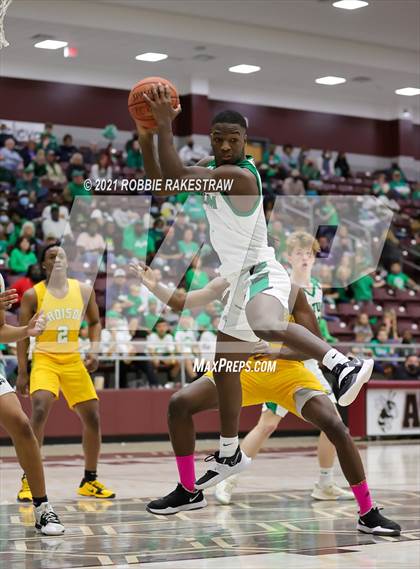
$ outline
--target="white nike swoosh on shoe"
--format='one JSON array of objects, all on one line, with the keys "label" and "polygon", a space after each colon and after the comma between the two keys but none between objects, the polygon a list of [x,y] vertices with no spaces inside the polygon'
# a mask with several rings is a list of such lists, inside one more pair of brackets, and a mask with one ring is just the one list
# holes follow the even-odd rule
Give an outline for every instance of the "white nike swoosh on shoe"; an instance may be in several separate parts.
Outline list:
[{"label": "white nike swoosh on shoe", "polygon": [[195,501],[196,501],[197,498],[199,498],[199,494],[198,494],[193,497],[189,499],[189,503],[191,503]]}]

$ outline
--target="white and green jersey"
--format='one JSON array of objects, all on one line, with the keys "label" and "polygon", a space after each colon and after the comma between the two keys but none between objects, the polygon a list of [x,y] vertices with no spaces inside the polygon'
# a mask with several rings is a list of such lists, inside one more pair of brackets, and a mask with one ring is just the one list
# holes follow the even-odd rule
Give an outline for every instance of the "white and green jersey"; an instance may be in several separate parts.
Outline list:
[{"label": "white and green jersey", "polygon": [[[262,186],[260,177],[252,157],[247,155],[242,161],[238,162],[236,166],[247,169],[254,174],[257,182],[259,194],[255,204],[248,212],[243,212],[236,209],[228,193],[204,193],[203,205],[208,219],[211,244],[221,260],[220,275],[225,276],[240,272],[259,263],[275,259],[274,249],[268,246],[266,221],[263,209]],[[215,159],[206,166],[210,169],[216,169]]]},{"label": "white and green jersey", "polygon": [[311,308],[315,314],[318,321],[319,322],[322,316],[322,312],[323,294],[320,282],[316,278],[311,278],[310,284],[311,285],[307,288],[302,287],[305,293],[306,298]]}]

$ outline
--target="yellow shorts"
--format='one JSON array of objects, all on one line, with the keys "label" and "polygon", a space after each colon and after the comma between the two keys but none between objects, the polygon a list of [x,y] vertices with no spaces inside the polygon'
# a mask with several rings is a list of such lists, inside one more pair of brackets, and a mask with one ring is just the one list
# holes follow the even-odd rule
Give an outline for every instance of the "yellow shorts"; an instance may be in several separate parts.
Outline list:
[{"label": "yellow shorts", "polygon": [[[276,364],[275,371],[259,371],[264,368],[259,364],[266,360],[255,362],[249,360],[254,369],[249,370],[243,369],[240,376],[242,388],[243,399],[242,406],[250,406],[268,402],[272,402],[283,407],[297,416],[301,417],[300,410],[296,407],[295,394],[301,390],[307,390],[322,393],[328,393],[327,388],[323,386],[313,373],[306,369],[302,362],[296,361],[277,360],[269,363]],[[212,380],[213,374],[209,372],[204,375]]]},{"label": "yellow shorts", "polygon": [[92,380],[80,357],[73,360],[67,363],[60,363],[54,359],[44,354],[34,354],[32,363],[32,367],[30,377],[30,392],[31,396],[36,390],[44,390],[52,392],[58,399],[60,388],[70,408],[82,402],[94,399],[98,399]]}]

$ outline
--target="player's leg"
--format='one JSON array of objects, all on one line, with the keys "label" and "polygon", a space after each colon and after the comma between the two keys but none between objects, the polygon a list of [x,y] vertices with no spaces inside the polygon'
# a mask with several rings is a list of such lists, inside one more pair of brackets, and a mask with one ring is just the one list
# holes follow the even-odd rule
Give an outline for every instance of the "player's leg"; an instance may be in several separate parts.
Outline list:
[{"label": "player's leg", "polygon": [[282,302],[274,296],[261,292],[251,298],[246,306],[246,315],[250,326],[258,337],[269,342],[284,342],[289,347],[302,354],[306,354],[308,359],[313,358],[324,365],[330,370],[337,382],[337,394],[340,405],[348,405],[354,401],[364,383],[369,380],[373,367],[373,360],[361,361],[357,359],[351,360],[335,349],[330,347],[325,341],[313,334],[303,326],[285,321],[287,310]]},{"label": "player's leg", "polygon": [[[42,389],[31,393],[32,412],[30,421],[32,429],[40,448],[43,443],[45,427],[51,408],[55,401],[56,397],[54,393]],[[31,488],[24,470],[21,481],[21,487],[18,493],[17,498],[18,501],[23,502],[31,501],[32,499]]]},{"label": "player's leg", "polygon": [[99,409],[99,403],[97,399],[93,399],[79,403],[74,406],[74,410],[80,418],[83,427],[82,436],[85,464],[85,471],[78,490],[78,494],[85,496],[90,496],[101,499],[110,499],[115,498],[115,492],[107,488],[98,480],[97,473],[97,468],[101,445],[101,435]]},{"label": "player's leg", "polygon": [[152,513],[166,515],[181,511],[201,508],[207,505],[201,490],[196,491],[194,486],[195,478],[194,460],[195,438],[195,432],[193,420],[193,415],[201,411],[217,408],[218,402],[217,391],[213,381],[204,376],[174,394],[171,398],[168,409],[168,423],[170,438],[176,459],[179,476],[179,483],[174,491],[160,499],[148,503],[147,510]]},{"label": "player's leg", "polygon": [[243,342],[218,330],[214,378],[218,394],[221,431],[219,451],[214,454],[215,465],[196,481],[196,488],[203,489],[215,485],[224,479],[245,469],[252,462],[240,448],[238,435],[240,411],[242,406],[242,390],[240,378],[240,370],[238,370],[238,363],[247,361],[250,346],[248,342]]},{"label": "player's leg", "polygon": [[25,473],[30,487],[36,522],[36,528],[46,535],[58,535],[64,533],[64,528],[48,501],[45,484],[45,479],[39,445],[31,427],[30,422],[23,410],[14,392],[0,394],[0,424],[10,436],[13,442],[19,462]]},{"label": "player's leg", "polygon": [[335,447],[343,473],[350,486],[359,505],[359,518],[357,528],[362,532],[380,535],[399,535],[401,529],[399,525],[381,515],[379,511],[373,504],[370,494],[361,458],[357,448],[347,428],[338,414],[334,405],[326,395],[319,395],[308,400],[303,406],[301,413],[304,418],[312,423],[325,433],[328,438]]},{"label": "player's leg", "polygon": [[336,456],[336,451],[335,447],[327,437],[324,432],[321,432],[318,441],[317,453],[319,468],[319,478],[315,485],[311,495],[314,499],[321,500],[353,500],[354,498],[353,493],[340,487],[334,482],[333,475],[333,469]]},{"label": "player's leg", "polygon": [[[254,459],[263,445],[277,428],[282,418],[287,414],[287,410],[273,403],[268,403],[263,406],[261,415],[257,424],[246,436],[241,443],[241,448],[250,458]],[[215,498],[220,504],[227,505],[231,503],[232,495],[238,483],[238,475],[234,475],[218,483],[215,489]]]}]

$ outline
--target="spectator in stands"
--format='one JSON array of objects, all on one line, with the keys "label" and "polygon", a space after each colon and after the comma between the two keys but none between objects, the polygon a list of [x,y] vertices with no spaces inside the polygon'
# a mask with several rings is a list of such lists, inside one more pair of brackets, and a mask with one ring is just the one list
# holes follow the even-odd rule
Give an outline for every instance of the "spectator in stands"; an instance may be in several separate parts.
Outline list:
[{"label": "spectator in stands", "polygon": [[390,187],[389,197],[392,199],[396,199],[407,198],[410,196],[410,191],[411,191],[409,186],[402,176],[400,170],[395,170],[392,175],[391,181],[389,185]]},{"label": "spectator in stands", "polygon": [[187,271],[185,276],[185,280],[186,286],[187,291],[195,290],[203,288],[207,285],[209,281],[209,277],[207,273],[201,269],[202,263],[201,258],[197,255],[191,259],[191,267]]},{"label": "spectator in stands", "polygon": [[28,238],[24,237],[20,237],[17,241],[16,246],[12,249],[9,260],[9,268],[14,274],[18,274],[22,275],[27,273],[29,266],[37,263],[37,258],[35,254],[31,249],[31,244]]},{"label": "spectator in stands", "polygon": [[84,174],[83,170],[72,169],[72,180],[68,183],[63,192],[63,199],[66,204],[70,205],[77,196],[82,196],[91,198],[91,192],[86,190],[84,186]]},{"label": "spectator in stands", "polygon": [[331,150],[323,150],[320,158],[319,159],[319,169],[321,176],[326,178],[334,176],[334,164]]},{"label": "spectator in stands", "polygon": [[132,140],[132,145],[128,148],[127,153],[126,163],[127,167],[136,170],[143,170],[143,157],[140,149],[140,145],[138,139]]},{"label": "spectator in stands", "polygon": [[24,293],[29,289],[42,280],[43,278],[41,267],[38,263],[36,263],[29,266],[25,275],[13,282],[13,287],[16,291],[18,295],[18,303],[20,303]]},{"label": "spectator in stands", "polygon": [[195,320],[198,330],[203,331],[211,328],[211,324],[214,318],[220,316],[217,306],[217,304],[215,301],[206,305],[196,317]]},{"label": "spectator in stands", "polygon": [[14,182],[18,171],[23,169],[23,161],[21,156],[15,149],[16,144],[14,138],[7,138],[4,143],[4,147],[0,148],[0,181]]},{"label": "spectator in stands", "polygon": [[158,255],[160,264],[168,264],[175,269],[178,267],[178,263],[183,257],[183,253],[181,253],[178,242],[175,237],[175,229],[171,225],[166,233],[165,238],[161,245],[159,249]]},{"label": "spectator in stands", "polygon": [[154,240],[145,228],[142,220],[140,218],[131,225],[130,225],[123,230],[123,240],[122,244],[123,250],[123,254],[128,258],[135,257],[144,262],[147,262],[147,256],[154,253],[155,249]]},{"label": "spectator in stands", "polygon": [[302,167],[300,169],[301,174],[303,179],[308,182],[314,180],[318,180],[320,177],[320,171],[316,164],[314,160],[309,158],[306,158],[303,163]]},{"label": "spectator in stands", "polygon": [[346,154],[343,152],[339,152],[336,159],[334,164],[335,172],[336,175],[339,176],[346,178],[349,178],[351,175],[350,167],[347,160]]},{"label": "spectator in stands", "polygon": [[395,309],[388,309],[390,310],[385,310],[382,319],[381,325],[380,327],[386,330],[389,338],[395,341],[399,340],[398,328],[397,321],[397,317]]},{"label": "spectator in stands", "polygon": [[301,172],[305,162],[309,157],[310,150],[305,146],[302,146],[299,151],[297,159],[297,169]]},{"label": "spectator in stands", "polygon": [[23,169],[22,178],[17,179],[14,191],[14,193],[18,193],[22,190],[26,190],[28,192],[30,199],[36,200],[37,199],[41,199],[48,195],[48,190],[44,190],[42,189],[38,179],[34,175],[34,164],[30,164]]},{"label": "spectator in stands", "polygon": [[351,284],[353,299],[357,302],[371,302],[373,299],[373,289],[378,288],[384,286],[385,283],[381,277],[375,275],[375,273],[371,273],[363,276]]},{"label": "spectator in stands", "polygon": [[158,250],[165,236],[165,232],[166,224],[164,218],[158,216],[153,222],[153,227],[149,230],[149,234],[150,238],[153,242],[155,251]]},{"label": "spectator in stands", "polygon": [[88,352],[89,352],[91,344],[89,337],[89,334],[88,325],[86,321],[82,321],[81,324],[79,332],[79,351],[82,355],[83,358]]},{"label": "spectator in stands", "polygon": [[123,310],[131,306],[131,304],[127,302],[129,292],[129,288],[127,282],[127,277],[126,272],[123,268],[118,268],[114,271],[111,285],[107,287],[106,294],[106,304],[107,308],[114,305],[114,303],[120,303]]},{"label": "spectator in stands", "polygon": [[291,195],[298,196],[305,195],[305,188],[299,173],[298,169],[293,169],[288,177],[284,180],[282,188],[282,194],[287,195]]},{"label": "spectator in stands", "polygon": [[175,219],[175,221],[173,225],[175,233],[175,238],[179,241],[183,239],[185,230],[189,227],[187,223],[187,217],[184,211],[180,210]]},{"label": "spectator in stands", "polygon": [[9,128],[6,124],[2,123],[0,126],[0,148],[4,147],[5,141],[9,138],[14,138]]},{"label": "spectator in stands", "polygon": [[106,244],[106,254],[107,262],[114,263],[117,259],[122,253],[122,236],[121,232],[116,224],[111,220],[106,220],[104,225],[102,229],[103,236]]},{"label": "spectator in stands", "polygon": [[193,367],[193,358],[198,355],[197,342],[197,335],[194,329],[194,319],[192,318],[190,310],[186,309],[181,314],[178,325],[176,328],[174,335],[177,353],[184,356],[184,364],[187,377],[190,381],[196,378],[196,374]]},{"label": "spectator in stands", "polygon": [[389,270],[392,263],[401,262],[402,260],[402,252],[400,248],[400,244],[398,239],[390,228],[387,232],[386,238],[384,243],[384,247],[382,251],[380,263],[387,270]]},{"label": "spectator in stands", "polygon": [[349,284],[351,277],[352,271],[350,267],[346,266],[339,266],[337,270],[335,275],[334,286],[337,290],[338,294],[336,301],[339,303],[345,303],[350,302],[351,298],[351,288]]},{"label": "spectator in stands", "polygon": [[399,358],[400,357],[405,358],[415,353],[415,348],[410,346],[414,343],[413,338],[412,332],[409,330],[405,330],[402,335],[401,344],[404,344],[404,347],[402,347],[397,350]]},{"label": "spectator in stands", "polygon": [[4,265],[8,258],[7,250],[9,245],[9,243],[7,239],[6,229],[5,228],[1,222],[1,208],[0,210],[0,265]]},{"label": "spectator in stands", "polygon": [[373,356],[375,360],[374,370],[382,374],[384,370],[384,358],[390,358],[394,356],[394,349],[389,345],[391,342],[389,338],[388,333],[385,327],[380,327],[375,338],[371,342],[371,347]]},{"label": "spectator in stands", "polygon": [[404,364],[397,367],[396,374],[396,378],[400,380],[420,380],[420,370],[419,357],[414,354],[406,357]]},{"label": "spectator in stands", "polygon": [[144,327],[150,332],[152,331],[159,318],[158,305],[157,299],[153,297],[149,297],[147,304],[147,311],[145,311],[143,315],[143,319]]},{"label": "spectator in stands", "polygon": [[297,168],[297,158],[293,156],[294,152],[294,148],[292,144],[288,143],[288,144],[283,145],[281,159],[281,167],[287,173],[292,170]]},{"label": "spectator in stands", "polygon": [[46,165],[47,175],[47,179],[52,183],[56,185],[63,185],[66,183],[67,179],[61,167],[61,165],[57,162],[57,158],[56,154],[54,150],[48,150],[47,155],[47,161]]},{"label": "spectator in stands", "polygon": [[99,157],[98,162],[92,165],[90,173],[90,178],[95,181],[105,179],[113,179],[113,170],[108,154],[102,153]]},{"label": "spectator in stands", "polygon": [[369,321],[369,317],[367,313],[360,313],[357,317],[355,327],[354,325],[353,331],[358,339],[355,341],[360,342],[367,343],[371,341],[373,337],[373,331]]},{"label": "spectator in stands", "polygon": [[316,220],[319,225],[334,226],[338,226],[340,222],[339,216],[330,196],[326,196],[324,200],[322,200],[321,204],[315,207],[315,214]]},{"label": "spectator in stands", "polygon": [[47,122],[44,127],[44,131],[41,135],[40,140],[41,138],[41,147],[46,151],[51,150],[55,151],[58,150],[58,142],[56,137],[53,131],[53,124]]},{"label": "spectator in stands", "polygon": [[287,239],[285,233],[283,226],[282,221],[278,219],[273,219],[273,221],[270,221],[268,227],[269,245],[273,247],[275,251],[276,259],[280,261],[285,261],[284,256],[287,247],[286,244]]},{"label": "spectator in stands", "polygon": [[132,148],[133,148],[135,140],[136,141],[138,141],[138,135],[137,131],[134,131],[132,134],[131,138],[126,142],[125,146],[125,150],[128,154],[128,151]]},{"label": "spectator in stands", "polygon": [[217,334],[216,332],[218,328],[220,320],[219,316],[215,316],[212,320],[210,325],[208,329],[204,330],[201,334],[199,342],[199,350],[201,358],[208,362],[213,362],[215,355],[217,339]]},{"label": "spectator in stands", "polygon": [[105,248],[105,242],[101,234],[98,230],[99,228],[96,220],[91,219],[87,227],[86,231],[81,232],[77,238],[76,243],[82,262],[92,263],[99,263],[101,257]]},{"label": "spectator in stands", "polygon": [[46,154],[44,149],[38,149],[34,160],[32,163],[34,167],[34,175],[40,180],[47,177],[47,169]]},{"label": "spectator in stands", "polygon": [[75,152],[71,157],[69,163],[66,173],[68,181],[71,182],[73,179],[73,171],[81,172],[81,176],[86,179],[87,175],[87,171],[85,166],[84,161],[83,155],[79,152]]},{"label": "spectator in stands", "polygon": [[48,219],[52,219],[51,210],[57,205],[59,209],[59,219],[69,220],[69,213],[68,208],[64,205],[60,205],[60,200],[57,194],[56,196],[52,197],[52,203],[46,206],[42,211],[42,220]]},{"label": "spectator in stands", "polygon": [[36,232],[34,223],[30,221],[25,221],[22,225],[20,230],[19,237],[24,237],[28,239],[30,243],[30,249],[36,254],[38,253],[37,248],[41,242],[36,240]]},{"label": "spectator in stands", "polygon": [[413,280],[406,274],[402,270],[401,264],[398,262],[393,262],[390,268],[390,272],[386,278],[386,283],[391,286],[397,289],[402,290],[409,288],[417,291],[420,290],[420,286],[416,284],[414,280]]},{"label": "spectator in stands", "polygon": [[49,236],[54,236],[56,240],[60,240],[64,235],[71,235],[71,229],[66,218],[60,217],[60,209],[57,203],[50,206],[50,217],[43,220],[42,223],[42,230],[44,236],[51,235]]},{"label": "spectator in stands", "polygon": [[377,175],[377,176],[373,183],[372,188],[374,194],[378,196],[386,196],[388,193],[390,189],[389,183],[387,181],[386,174],[382,172]]},{"label": "spectator in stands", "polygon": [[128,293],[125,300],[125,307],[124,312],[128,319],[129,330],[133,336],[139,328],[141,319],[145,309],[140,292],[141,287],[137,283],[133,283],[129,285]]},{"label": "spectator in stands", "polygon": [[[372,357],[372,349],[365,346],[352,346],[351,350],[349,355],[360,358],[368,358]],[[362,344],[366,343],[366,336],[364,332],[360,332],[355,334],[354,342]]]},{"label": "spectator in stands", "polygon": [[174,339],[170,332],[168,323],[162,318],[157,321],[155,328],[155,332],[152,332],[147,338],[147,350],[152,359],[153,366],[156,372],[165,372],[171,380],[175,379],[179,372],[179,363],[172,357],[169,359],[162,359],[162,357],[169,356],[173,356],[175,353],[175,346]]},{"label": "spectator in stands", "polygon": [[336,237],[339,250],[344,253],[348,253],[353,254],[354,248],[353,242],[349,234],[349,230],[347,225],[341,224],[338,228]]},{"label": "spectator in stands", "polygon": [[190,136],[187,141],[185,145],[179,150],[179,156],[183,163],[187,166],[193,166],[202,159],[208,157],[208,152],[202,148],[199,144],[195,143],[193,138],[194,137]]},{"label": "spectator in stands", "polygon": [[130,209],[129,199],[126,195],[121,198],[121,206],[115,209],[112,214],[116,224],[120,229],[124,229],[131,225],[139,219],[139,214],[131,207]]},{"label": "spectator in stands", "polygon": [[282,161],[280,154],[277,151],[277,145],[271,144],[268,151],[264,152],[263,157],[262,163],[260,167],[261,172],[265,179],[269,185],[272,178],[280,177],[280,168]]},{"label": "spectator in stands", "polygon": [[35,141],[33,140],[28,140],[20,151],[20,154],[23,160],[25,169],[28,165],[29,165],[35,160],[37,149],[37,145]]},{"label": "spectator in stands", "polygon": [[199,249],[199,245],[194,239],[194,231],[190,228],[186,228],[184,232],[183,239],[178,242],[179,248],[183,256],[184,261],[189,264],[192,258],[198,253]]},{"label": "spectator in stands", "polygon": [[20,214],[22,218],[28,220],[32,220],[38,217],[38,213],[33,202],[30,200],[28,190],[20,190],[18,196],[18,202],[15,207],[14,211]]},{"label": "spectator in stands", "polygon": [[201,220],[206,218],[203,206],[203,195],[196,193],[191,193],[188,197],[184,204],[183,209],[185,213],[189,218],[191,222],[196,223]]},{"label": "spectator in stands", "polygon": [[72,156],[77,152],[77,148],[73,143],[72,135],[68,134],[63,136],[62,143],[59,148],[58,152],[59,156],[61,162],[65,162],[65,163],[69,162]]}]

